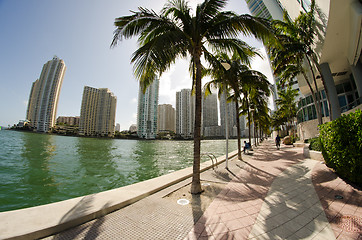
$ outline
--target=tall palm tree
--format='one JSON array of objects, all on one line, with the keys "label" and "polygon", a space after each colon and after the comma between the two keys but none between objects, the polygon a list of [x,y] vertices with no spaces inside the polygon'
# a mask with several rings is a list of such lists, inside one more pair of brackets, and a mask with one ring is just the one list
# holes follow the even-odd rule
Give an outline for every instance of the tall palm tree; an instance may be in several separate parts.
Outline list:
[{"label": "tall palm tree", "polygon": [[257,146],[259,136],[258,131],[262,128],[264,128],[264,131],[266,126],[270,125],[270,120],[268,104],[268,98],[270,94],[270,88],[267,88],[266,92],[262,91],[256,91],[254,90],[258,90],[258,86],[250,92],[248,96],[249,96],[250,106],[252,110],[253,108],[251,119],[254,123],[254,140]]},{"label": "tall palm tree", "polygon": [[293,125],[293,121],[296,116],[297,109],[296,98],[298,95],[298,90],[294,89],[293,90],[291,86],[286,87],[288,88],[278,90],[278,94],[279,98],[275,100],[278,107],[278,109],[275,113],[277,118],[281,119],[281,121],[287,125],[291,126]]},{"label": "tall palm tree", "polygon": [[[211,93],[211,88],[219,88],[219,97],[223,93],[231,99],[235,103],[236,117],[237,138],[238,146],[238,159],[241,160],[241,134],[240,130],[239,107],[240,97],[241,93],[242,81],[250,81],[244,77],[247,77],[245,72],[250,69],[243,63],[250,64],[250,60],[254,55],[259,55],[254,48],[250,47],[245,43],[243,52],[245,54],[241,56],[236,52],[233,53],[232,57],[230,57],[225,53],[219,53],[216,57],[217,60],[211,62],[212,66],[211,69],[208,69],[207,73],[212,76],[213,80],[205,84],[206,94]],[[230,67],[227,69],[222,66],[226,64]]]},{"label": "tall palm tree", "polygon": [[[269,46],[269,50],[275,74],[280,77],[283,82],[291,79],[300,74],[304,77],[311,92],[316,111],[319,125],[323,123],[322,118],[320,99],[320,95],[318,91],[315,69],[317,69],[320,73],[320,69],[316,54],[313,48],[318,37],[319,30],[323,28],[315,19],[314,15],[315,9],[315,1],[312,0],[311,8],[309,12],[300,14],[294,21],[290,20],[286,11],[284,13],[283,21],[273,20],[273,26],[278,37],[278,38],[282,44],[280,45]],[[315,90],[312,86],[310,82],[311,82],[306,72],[305,65],[310,69]],[[327,89],[321,73],[322,81],[326,92],[328,104],[330,103]]]},{"label": "tall palm tree", "polygon": [[253,122],[253,118],[254,112],[259,110],[258,109],[262,107],[264,102],[267,102],[267,98],[269,97],[271,92],[270,89],[271,85],[264,74],[254,70],[248,70],[244,72],[242,79],[247,79],[242,82],[241,92],[243,96],[241,100],[241,114],[247,115],[249,134],[249,141],[251,144],[251,123]]},{"label": "tall palm tree", "polygon": [[191,9],[185,0],[169,0],[159,14],[152,10],[140,7],[132,15],[120,17],[115,19],[115,24],[116,28],[111,46],[116,46],[118,42],[126,38],[130,38],[134,36],[138,36],[139,47],[134,53],[131,60],[134,65],[135,76],[139,79],[142,86],[146,89],[156,76],[160,76],[174,63],[177,58],[182,58],[189,57],[190,61],[190,70],[192,78],[192,86],[196,94],[195,109],[194,142],[194,152],[193,175],[191,187],[191,193],[196,194],[202,192],[200,181],[200,156],[201,102],[202,94],[201,87],[202,71],[203,67],[201,62],[203,57],[208,62],[212,55],[209,49],[216,50],[230,50],[234,49],[239,45],[241,41],[237,39],[239,32],[248,35],[252,35],[259,39],[266,41],[271,38],[269,22],[263,19],[253,17],[249,15],[237,15],[236,13],[228,11],[221,11],[225,6],[228,0],[206,0],[202,3],[197,5],[195,15],[190,14]]}]

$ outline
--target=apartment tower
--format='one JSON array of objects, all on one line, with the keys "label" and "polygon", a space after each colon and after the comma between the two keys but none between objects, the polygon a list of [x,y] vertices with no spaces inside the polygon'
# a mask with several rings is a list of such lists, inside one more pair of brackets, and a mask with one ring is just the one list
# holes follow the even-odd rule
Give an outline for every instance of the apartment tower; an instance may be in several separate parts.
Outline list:
[{"label": "apartment tower", "polygon": [[210,137],[221,136],[220,126],[218,126],[218,111],[217,94],[213,94],[206,96],[204,94],[202,101],[202,135],[206,137]]},{"label": "apartment tower", "polygon": [[[236,119],[237,113],[235,104],[233,101],[229,102],[226,101],[225,94],[223,93],[220,97],[220,110],[221,130],[221,134],[222,136],[226,136],[226,120],[227,118],[228,128],[228,136],[231,137],[236,137],[237,135]],[[248,136],[248,132],[246,126],[246,115],[245,117],[244,115],[239,117],[240,129],[241,136]],[[251,128],[253,127],[252,125]]]},{"label": "apartment tower", "polygon": [[162,132],[169,131],[175,132],[176,128],[176,123],[175,119],[176,115],[175,114],[175,110],[172,106],[171,104],[160,104],[162,105],[158,105],[158,132]]},{"label": "apartment tower", "polygon": [[155,139],[157,135],[157,114],[158,106],[159,84],[159,80],[157,77],[148,88],[144,92],[141,84],[139,88],[138,98],[138,102],[137,125],[137,134],[139,138],[150,139]]},{"label": "apartment tower", "polygon": [[86,86],[84,88],[81,109],[80,119],[79,134],[85,136],[102,136],[113,137],[115,133],[115,125],[116,103],[117,99],[114,95],[110,90],[106,88],[101,88],[99,89]]},{"label": "apartment tower", "polygon": [[43,67],[40,78],[33,82],[29,98],[26,116],[26,119],[30,121],[30,125],[35,131],[42,132],[48,132],[55,125],[57,109],[59,98],[61,88],[66,68],[64,61],[56,56],[54,58],[46,63]]},{"label": "apartment tower", "polygon": [[177,92],[176,93],[176,134],[179,135],[184,138],[193,138],[194,131],[195,111],[195,96],[191,96],[191,89],[182,89],[181,91]]},{"label": "apartment tower", "polygon": [[[314,92],[320,96],[321,102],[321,112],[324,117],[323,121],[328,121],[336,119],[344,112],[348,113],[356,110],[356,108],[361,108],[362,84],[362,50],[361,32],[362,6],[361,1],[357,0],[331,1],[332,0],[315,0],[316,11],[314,15],[319,27],[315,29],[316,38],[313,47],[316,54],[316,59],[319,66],[316,75],[317,89],[314,88]],[[315,106],[312,97],[312,93],[305,79],[302,75],[297,75],[297,83],[300,91],[303,96],[299,99],[297,115],[298,123],[298,136],[302,139],[312,138],[318,135],[318,123]],[[253,7],[262,2],[271,15],[273,19],[281,19],[283,9],[287,12],[289,18],[293,21],[299,16],[300,12],[310,12],[311,0],[245,0],[253,14]],[[306,74],[311,80],[313,77],[313,73],[308,70]],[[329,105],[327,101],[327,92],[329,97]],[[308,67],[308,62],[304,64]]]}]

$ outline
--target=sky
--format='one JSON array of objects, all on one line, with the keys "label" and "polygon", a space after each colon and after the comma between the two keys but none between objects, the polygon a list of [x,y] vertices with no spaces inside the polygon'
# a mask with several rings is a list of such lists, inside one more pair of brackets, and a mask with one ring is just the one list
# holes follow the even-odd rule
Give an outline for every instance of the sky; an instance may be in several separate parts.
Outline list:
[{"label": "sky", "polygon": [[[135,0],[131,1],[117,0],[0,0],[0,126],[13,125],[26,118],[27,105],[32,83],[39,78],[44,64],[56,55],[64,61],[67,68],[63,82],[58,105],[57,116],[79,116],[84,85],[96,88],[109,88],[117,98],[116,123],[120,124],[121,130],[128,130],[129,126],[136,123],[137,115],[138,83],[133,73],[133,67],[130,61],[132,53],[137,49],[137,39],[122,40],[115,48],[110,48],[113,35],[115,18],[131,14],[130,10],[136,10],[141,6],[159,12],[167,0]],[[159,104],[171,104],[175,107],[176,92],[184,88],[191,88],[191,82],[187,60],[179,60],[160,77]],[[273,82],[268,59],[255,58],[252,63],[252,69],[262,72]],[[229,0],[225,10],[231,10],[239,14],[250,13],[244,0]],[[241,38],[265,54],[262,44],[253,38]],[[203,0],[189,0],[190,6],[194,7]]]}]

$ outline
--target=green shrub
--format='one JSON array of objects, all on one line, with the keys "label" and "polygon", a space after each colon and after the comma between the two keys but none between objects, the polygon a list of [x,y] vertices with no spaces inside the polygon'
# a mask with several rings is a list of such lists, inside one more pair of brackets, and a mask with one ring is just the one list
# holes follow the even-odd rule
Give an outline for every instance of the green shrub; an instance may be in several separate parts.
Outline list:
[{"label": "green shrub", "polygon": [[309,139],[308,141],[310,145],[309,144],[309,149],[312,150],[317,151],[321,151],[321,146],[319,137],[317,137],[315,138]]},{"label": "green shrub", "polygon": [[327,165],[335,170],[340,176],[349,180],[362,186],[362,111],[360,110],[355,111],[357,112],[345,115],[331,122],[323,124],[320,128],[320,140],[323,155]]}]

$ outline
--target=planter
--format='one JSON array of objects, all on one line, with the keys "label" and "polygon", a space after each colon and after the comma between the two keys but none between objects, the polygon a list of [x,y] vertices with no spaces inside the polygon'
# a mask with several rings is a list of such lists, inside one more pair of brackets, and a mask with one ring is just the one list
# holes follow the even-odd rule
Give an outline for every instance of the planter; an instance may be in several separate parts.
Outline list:
[{"label": "planter", "polygon": [[309,144],[306,144],[303,149],[303,153],[304,157],[319,161],[323,161],[324,163],[324,159],[322,153],[318,151],[314,151],[309,149]]}]

